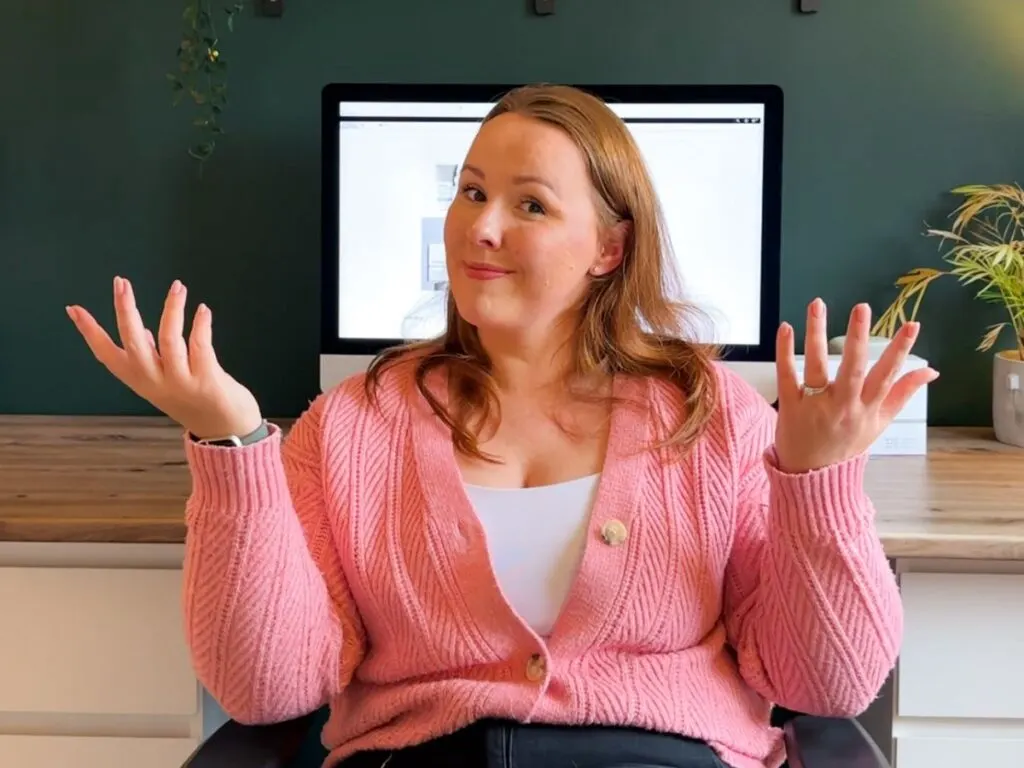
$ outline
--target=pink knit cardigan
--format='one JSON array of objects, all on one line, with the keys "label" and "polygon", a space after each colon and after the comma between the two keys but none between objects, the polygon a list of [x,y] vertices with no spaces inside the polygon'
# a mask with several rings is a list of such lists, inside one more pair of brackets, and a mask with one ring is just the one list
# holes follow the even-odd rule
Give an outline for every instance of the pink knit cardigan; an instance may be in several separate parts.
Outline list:
[{"label": "pink knit cardigan", "polygon": [[495,580],[482,530],[462,485],[450,437],[405,373],[388,373],[376,409],[365,399],[360,375],[316,400],[283,441],[278,427],[262,442],[236,449],[185,444],[194,484],[188,504],[184,607],[188,642],[199,678],[230,716],[244,723],[266,723],[298,716],[330,703],[331,715],[322,735],[332,765],[358,750],[400,748],[453,730],[485,716],[546,723],[632,725],[704,739],[734,768],[774,768],[785,758],[780,732],[768,726],[770,702],[811,714],[852,717],[872,702],[895,662],[903,628],[899,592],[873,525],[873,508],[861,485],[866,456],[799,476],[779,472],[773,461],[774,411],[750,386],[719,366],[720,408],[688,459],[672,462],[659,448],[648,449],[682,413],[679,393],[657,381],[619,378],[606,457],[579,572],[550,637],[542,640],[511,608]]}]

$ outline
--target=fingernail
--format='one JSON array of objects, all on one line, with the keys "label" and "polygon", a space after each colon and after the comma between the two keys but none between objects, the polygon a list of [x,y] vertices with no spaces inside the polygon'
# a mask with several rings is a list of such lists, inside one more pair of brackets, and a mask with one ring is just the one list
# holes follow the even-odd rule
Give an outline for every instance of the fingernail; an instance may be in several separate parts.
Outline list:
[{"label": "fingernail", "polygon": [[68,316],[73,322],[76,318],[75,309],[71,306],[66,306],[65,309]]},{"label": "fingernail", "polygon": [[819,297],[814,299],[812,303],[812,312],[815,316],[819,317],[823,314],[824,308],[824,304],[823,300]]},{"label": "fingernail", "polygon": [[123,279],[119,276],[115,276],[113,280],[113,286],[115,295],[120,295],[123,291]]},{"label": "fingernail", "polygon": [[180,293],[183,287],[181,280],[175,279],[172,284],[171,289],[171,293],[176,295]]},{"label": "fingernail", "polygon": [[920,328],[920,324],[915,321],[908,323],[908,335],[911,339],[915,339],[918,336]]}]

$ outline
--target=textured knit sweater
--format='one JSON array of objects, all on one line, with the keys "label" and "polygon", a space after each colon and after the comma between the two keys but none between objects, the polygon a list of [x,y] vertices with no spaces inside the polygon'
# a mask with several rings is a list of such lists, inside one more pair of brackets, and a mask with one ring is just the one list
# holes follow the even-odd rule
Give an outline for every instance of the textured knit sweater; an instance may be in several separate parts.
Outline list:
[{"label": "textured knit sweater", "polygon": [[[606,457],[589,523],[590,532],[573,586],[548,638],[540,638],[505,600],[491,567],[484,533],[465,492],[450,435],[404,372],[386,374],[376,408],[364,396],[360,375],[315,400],[284,439],[276,425],[267,439],[238,449],[185,443],[194,483],[188,503],[184,601],[187,636],[198,677],[233,719],[250,724],[289,719],[330,704],[331,714],[322,734],[330,767],[357,750],[398,748],[431,739],[487,716],[539,723],[628,725],[704,739],[733,768],[773,768],[785,758],[780,731],[768,726],[771,703],[818,715],[853,716],[872,702],[895,662],[903,628],[899,593],[873,525],[873,508],[861,485],[866,457],[798,475],[782,473],[774,460],[775,411],[738,376],[719,366],[720,403],[705,434],[682,462],[655,445],[678,421],[683,408],[678,391],[658,381],[618,377]],[[444,402],[446,387],[435,380],[433,389]]]}]

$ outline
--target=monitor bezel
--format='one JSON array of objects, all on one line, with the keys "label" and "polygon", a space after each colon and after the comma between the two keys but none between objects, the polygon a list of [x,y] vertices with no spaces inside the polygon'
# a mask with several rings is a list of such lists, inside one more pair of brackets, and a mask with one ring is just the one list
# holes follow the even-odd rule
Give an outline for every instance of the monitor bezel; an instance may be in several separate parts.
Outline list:
[{"label": "monitor bezel", "polygon": [[[783,91],[776,85],[745,84],[727,85],[685,85],[657,84],[639,85],[573,84],[609,102],[630,103],[719,103],[764,104],[764,138],[762,221],[762,267],[759,344],[720,346],[725,359],[741,362],[775,361],[775,340],[780,317],[783,120]],[[321,90],[321,157],[322,161],[321,196],[321,355],[375,355],[387,348],[403,343],[402,339],[363,339],[339,338],[337,329],[340,299],[338,250],[340,161],[338,140],[339,106],[342,102],[493,102],[514,86],[486,84],[330,83]]]}]

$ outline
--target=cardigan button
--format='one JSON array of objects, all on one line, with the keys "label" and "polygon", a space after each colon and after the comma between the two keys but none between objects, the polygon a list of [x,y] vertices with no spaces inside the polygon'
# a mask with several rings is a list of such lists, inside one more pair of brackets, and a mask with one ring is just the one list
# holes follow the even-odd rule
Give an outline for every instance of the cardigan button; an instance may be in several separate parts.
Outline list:
[{"label": "cardigan button", "polygon": [[627,530],[625,525],[616,518],[605,523],[601,531],[601,535],[603,540],[607,545],[615,547],[622,545],[627,540]]},{"label": "cardigan button", "polygon": [[526,676],[529,681],[536,682],[543,680],[546,674],[546,663],[543,657],[538,654],[534,654],[528,660],[526,668]]}]

